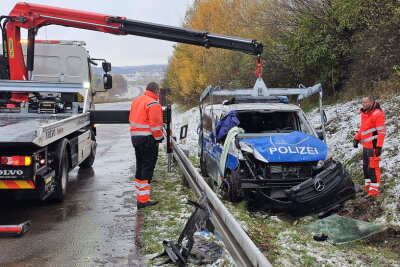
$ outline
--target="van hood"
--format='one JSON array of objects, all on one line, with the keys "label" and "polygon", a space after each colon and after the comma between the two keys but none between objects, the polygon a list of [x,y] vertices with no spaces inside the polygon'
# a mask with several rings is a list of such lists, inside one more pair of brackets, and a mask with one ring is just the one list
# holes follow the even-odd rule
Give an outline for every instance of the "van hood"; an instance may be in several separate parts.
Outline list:
[{"label": "van hood", "polygon": [[311,135],[296,131],[286,134],[269,136],[265,137],[241,139],[239,143],[242,151],[245,151],[253,154],[255,158],[266,163],[273,162],[305,162],[325,160],[330,157],[329,149],[326,144],[316,137]]}]

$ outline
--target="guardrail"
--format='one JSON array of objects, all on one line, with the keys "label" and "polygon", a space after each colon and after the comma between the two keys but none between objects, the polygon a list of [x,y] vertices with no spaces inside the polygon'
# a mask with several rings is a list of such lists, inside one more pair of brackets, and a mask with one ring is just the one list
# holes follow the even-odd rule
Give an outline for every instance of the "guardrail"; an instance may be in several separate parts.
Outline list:
[{"label": "guardrail", "polygon": [[173,154],[188,181],[191,188],[195,191],[199,197],[202,191],[207,195],[212,213],[210,219],[216,229],[221,236],[224,243],[228,251],[237,265],[240,266],[258,266],[263,267],[272,266],[266,258],[248,236],[213,191],[208,185],[175,141],[172,138]]}]

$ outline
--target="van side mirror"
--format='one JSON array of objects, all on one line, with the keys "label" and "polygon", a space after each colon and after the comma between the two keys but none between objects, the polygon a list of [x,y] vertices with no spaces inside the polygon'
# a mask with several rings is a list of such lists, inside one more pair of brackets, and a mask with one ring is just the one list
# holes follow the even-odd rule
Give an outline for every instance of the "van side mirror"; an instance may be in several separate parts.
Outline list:
[{"label": "van side mirror", "polygon": [[112,76],[109,74],[103,74],[103,79],[104,89],[106,89],[107,90],[112,88]]},{"label": "van side mirror", "polygon": [[103,69],[106,73],[111,71],[111,63],[109,62],[102,62],[102,67]]},{"label": "van side mirror", "polygon": [[324,139],[323,132],[317,132],[317,135],[319,139],[323,141]]}]

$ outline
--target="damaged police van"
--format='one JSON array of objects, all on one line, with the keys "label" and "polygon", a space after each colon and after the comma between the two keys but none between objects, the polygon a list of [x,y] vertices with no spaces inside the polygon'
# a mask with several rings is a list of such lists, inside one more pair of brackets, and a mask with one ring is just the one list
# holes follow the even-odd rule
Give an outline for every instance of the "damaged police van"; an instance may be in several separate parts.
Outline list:
[{"label": "damaged police van", "polygon": [[[324,141],[326,139],[322,106],[322,85],[316,85],[312,87],[291,89],[283,88],[267,88],[259,77],[253,89],[220,90],[208,86],[200,98],[200,112],[201,120],[198,131],[199,135],[199,152],[202,174],[215,185],[222,189],[223,196],[230,201],[237,202],[243,199],[256,201],[257,205],[274,213],[285,212],[294,217],[300,217],[311,214],[331,211],[340,208],[344,202],[355,195],[355,186],[347,170],[342,167],[341,163],[332,158],[332,153]],[[320,93],[320,103],[322,131],[318,134],[308,121],[302,110],[296,105],[288,104],[287,95],[297,95],[299,101],[315,93]],[[231,96],[222,104],[213,104],[213,98]],[[208,98],[212,101],[209,105],[204,104]]]}]

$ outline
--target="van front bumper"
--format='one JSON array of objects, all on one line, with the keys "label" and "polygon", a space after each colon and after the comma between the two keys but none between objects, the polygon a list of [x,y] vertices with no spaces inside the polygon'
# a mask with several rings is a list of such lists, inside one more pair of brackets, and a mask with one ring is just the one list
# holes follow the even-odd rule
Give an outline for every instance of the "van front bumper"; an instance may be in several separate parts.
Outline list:
[{"label": "van front bumper", "polygon": [[295,217],[300,217],[329,210],[338,206],[347,200],[355,196],[356,193],[355,186],[349,174],[342,166],[339,162],[332,161],[325,169],[315,176],[304,181],[294,186],[284,190],[285,198],[275,199],[271,197],[267,194],[268,190],[260,189],[255,192],[258,199],[259,199],[271,210],[277,212],[286,212]]}]

